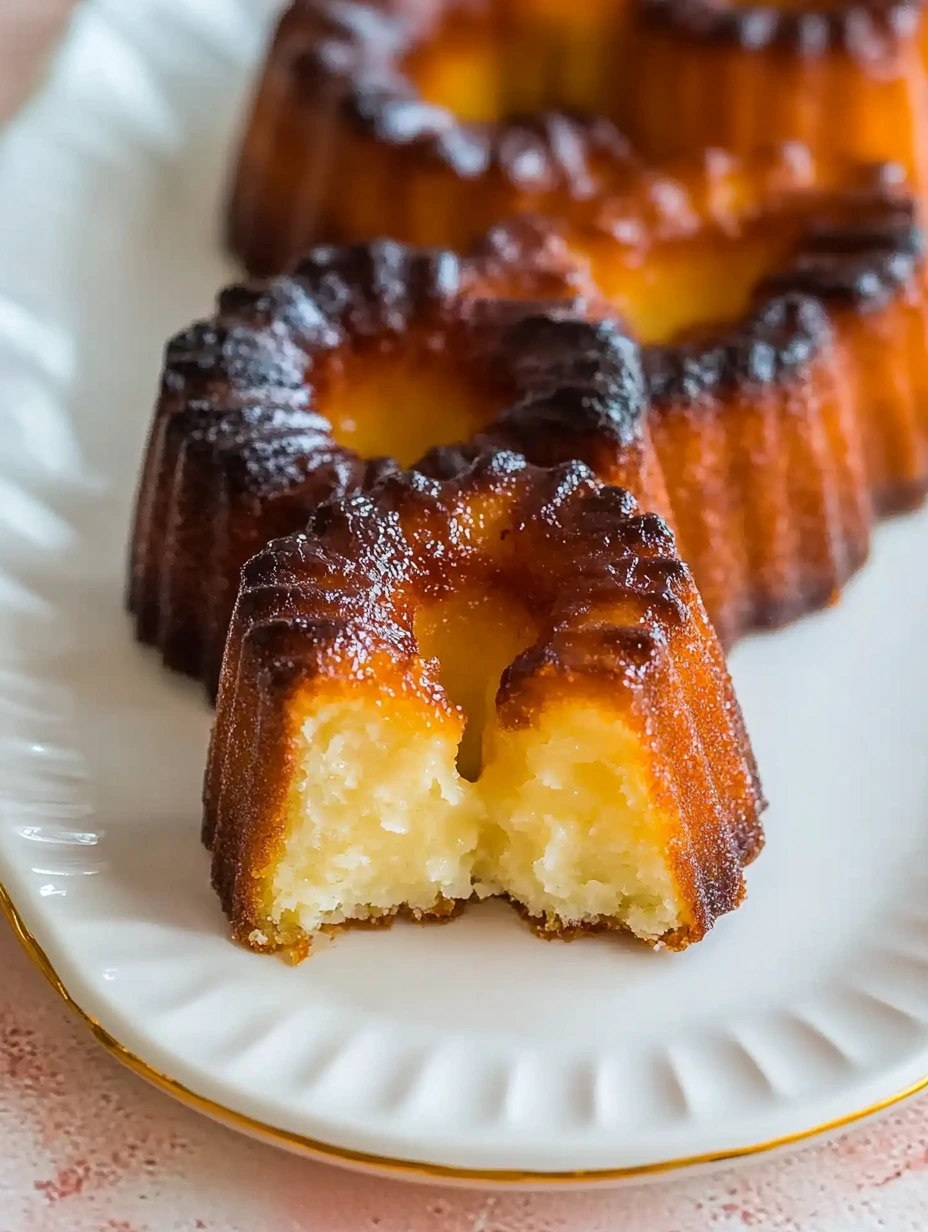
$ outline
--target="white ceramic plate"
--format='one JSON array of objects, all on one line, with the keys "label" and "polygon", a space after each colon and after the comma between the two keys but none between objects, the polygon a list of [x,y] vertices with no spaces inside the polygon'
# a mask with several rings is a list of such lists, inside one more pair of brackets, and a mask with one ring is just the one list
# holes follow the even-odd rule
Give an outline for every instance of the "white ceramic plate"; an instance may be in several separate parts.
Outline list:
[{"label": "white ceramic plate", "polygon": [[198,841],[200,780],[210,716],[196,689],[163,673],[154,657],[134,646],[121,608],[124,542],[132,490],[166,335],[209,306],[213,290],[233,273],[218,244],[223,169],[247,74],[260,48],[272,7],[266,0],[102,0],[84,7],[44,89],[7,133],[0,149],[0,865],[4,904],[27,944],[121,1059],[207,1112],[291,1147],[366,1166],[479,1181],[584,1183],[625,1178],[753,1152],[825,1130],[895,1099],[928,1076],[928,573],[928,514],[895,523],[879,533],[874,559],[838,609],[739,648],[732,663],[770,797],[767,852],[750,872],[750,901],[698,947],[677,957],[611,939],[547,945],[535,940],[507,908],[487,904],[445,928],[347,934],[297,969],[234,947],[208,883],[208,860]]}]

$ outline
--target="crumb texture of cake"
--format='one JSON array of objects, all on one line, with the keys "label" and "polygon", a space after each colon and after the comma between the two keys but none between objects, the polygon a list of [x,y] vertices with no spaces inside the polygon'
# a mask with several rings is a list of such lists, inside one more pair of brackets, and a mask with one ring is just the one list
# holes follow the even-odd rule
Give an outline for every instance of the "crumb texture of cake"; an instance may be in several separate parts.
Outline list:
[{"label": "crumb texture of cake", "polygon": [[717,638],[664,520],[641,512],[628,492],[601,484],[581,462],[537,469],[513,452],[489,449],[440,480],[415,471],[393,472],[367,490],[321,505],[307,531],[274,542],[247,564],[226,651],[205,786],[204,838],[213,855],[213,880],[238,939],[252,948],[305,954],[314,933],[344,924],[388,920],[399,912],[421,919],[446,919],[472,896],[506,895],[543,934],[625,929],[650,943],[680,949],[702,937],[718,916],[737,907],[744,894],[743,868],[762,847],[760,788],[750,747]]},{"label": "crumb texture of cake", "polygon": [[140,641],[158,646],[168,667],[202,678],[213,694],[243,564],[273,538],[304,528],[311,511],[325,498],[357,490],[396,465],[410,465],[441,444],[493,442],[524,450],[539,461],[587,460],[609,479],[630,486],[649,508],[666,511],[666,496],[641,417],[643,397],[639,350],[618,328],[585,320],[606,310],[573,265],[559,259],[556,242],[525,222],[469,260],[445,250],[419,249],[389,242],[314,249],[289,276],[232,287],[221,293],[214,318],[194,325],[169,343],[142,472],[130,547],[129,605]]},{"label": "crumb texture of cake", "polygon": [[894,162],[922,195],[928,187],[928,90],[925,11],[918,0],[748,4],[733,0],[582,0],[574,5],[532,0],[297,0],[284,13],[271,46],[245,132],[230,205],[229,244],[253,272],[280,272],[312,241],[365,241],[381,235],[464,250],[494,223],[524,210],[565,219],[585,200],[618,196],[673,171],[674,163],[716,148],[749,159],[781,142],[804,144],[817,164]]}]

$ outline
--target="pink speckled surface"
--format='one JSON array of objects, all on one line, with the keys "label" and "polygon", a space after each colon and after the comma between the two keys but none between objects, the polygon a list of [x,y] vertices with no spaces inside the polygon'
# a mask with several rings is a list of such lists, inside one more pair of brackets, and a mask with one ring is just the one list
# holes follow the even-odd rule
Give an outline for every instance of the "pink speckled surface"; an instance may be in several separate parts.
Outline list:
[{"label": "pink speckled surface", "polygon": [[[733,1171],[612,1193],[492,1195],[388,1183],[314,1165],[241,1138],[186,1111],[124,1071],[96,1045],[27,960],[7,927],[0,921],[0,1232],[324,1232],[703,1232],[707,1229],[749,1228],[788,1232],[925,1232],[928,1227],[928,1097],[832,1144]],[[0,114],[12,107],[29,86],[44,49],[66,15],[71,0],[0,0]]]},{"label": "pink speckled surface", "polygon": [[30,964],[5,924],[0,925],[0,1232],[336,1232],[694,1232],[748,1228],[787,1232],[923,1232],[928,1226],[928,1100],[923,1099],[838,1142],[733,1171],[614,1192],[491,1195],[473,1191],[433,1189],[366,1178],[300,1160],[220,1128],[181,1107],[132,1076],[100,1049]]}]

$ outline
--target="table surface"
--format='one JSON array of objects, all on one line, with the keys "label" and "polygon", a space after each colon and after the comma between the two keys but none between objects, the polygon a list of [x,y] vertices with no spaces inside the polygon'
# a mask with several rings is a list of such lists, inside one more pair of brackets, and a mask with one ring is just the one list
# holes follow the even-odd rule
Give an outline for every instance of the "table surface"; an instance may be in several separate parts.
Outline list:
[{"label": "table surface", "polygon": [[612,1192],[545,1194],[491,1194],[387,1182],[312,1163],[256,1143],[199,1117],[137,1079],[106,1054],[46,983],[0,919],[0,1232],[367,1232],[698,1232],[749,1229],[781,1232],[924,1232],[928,1225],[928,1099],[917,1100],[832,1144],[717,1173]]},{"label": "table surface", "polygon": [[[0,921],[0,1232],[297,1232],[623,1232],[694,1232],[740,1228],[788,1232],[922,1232],[928,1227],[928,1098],[919,1099],[834,1143],[733,1170],[619,1191],[581,1194],[500,1194],[429,1188],[370,1179],[307,1162],[247,1140],[184,1109],[128,1073],[100,1049],[29,962],[8,928]],[[66,16],[72,0],[0,0],[0,115],[10,110],[29,87],[35,66]]]}]

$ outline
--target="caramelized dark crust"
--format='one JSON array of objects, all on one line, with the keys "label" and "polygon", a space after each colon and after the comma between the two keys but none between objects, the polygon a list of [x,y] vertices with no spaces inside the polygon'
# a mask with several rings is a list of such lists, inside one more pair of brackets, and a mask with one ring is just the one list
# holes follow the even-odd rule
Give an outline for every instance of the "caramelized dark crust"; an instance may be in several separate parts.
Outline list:
[{"label": "caramelized dark crust", "polygon": [[[628,693],[630,707],[669,764],[693,766],[684,792],[688,831],[675,842],[674,871],[691,909],[686,929],[662,940],[677,948],[699,939],[719,915],[736,907],[744,894],[742,867],[757,855],[764,839],[758,821],[763,802],[747,737],[721,654],[689,572],[675,555],[673,537],[660,517],[641,514],[629,493],[601,485],[579,462],[539,471],[516,454],[491,450],[441,481],[411,471],[389,474],[367,491],[324,504],[314,515],[308,532],[274,542],[247,564],[226,653],[205,787],[204,840],[213,853],[213,881],[238,939],[259,949],[306,949],[300,930],[268,916],[267,871],[281,859],[286,821],[284,802],[294,773],[301,698],[371,686],[440,714],[449,706],[432,660],[422,658],[414,628],[418,611],[448,593],[496,587],[519,598],[539,622],[537,639],[504,671],[495,703],[504,730],[533,724],[545,700],[563,691],[598,702]],[[621,625],[605,613],[624,613]]]},{"label": "caramelized dark crust", "polygon": [[[396,357],[406,364],[397,399],[414,399],[423,368],[440,364],[441,381],[422,433],[425,445],[457,435],[448,405],[456,384],[473,390],[472,445],[501,444],[548,463],[578,457],[609,478],[628,483],[652,508],[665,509],[667,500],[641,418],[643,395],[638,349],[618,330],[581,319],[597,307],[581,295],[577,272],[561,266],[553,238],[540,253],[527,226],[498,239],[478,258],[463,262],[447,251],[420,251],[389,243],[312,251],[291,276],[223,291],[215,318],[185,331],[168,345],[162,385],[143,469],[132,541],[128,602],[141,640],[158,646],[170,668],[201,677],[214,692],[242,564],[271,539],[302,527],[320,500],[365,486],[397,464],[388,457],[365,457],[339,441],[325,408],[340,397],[351,405],[354,383],[368,372],[373,382]],[[377,413],[373,440],[389,443],[401,437],[414,412],[386,396]]]},{"label": "caramelized dark crust", "polygon": [[560,6],[524,1],[381,0],[377,3],[298,0],[283,17],[270,52],[247,128],[230,206],[230,244],[254,272],[277,272],[318,239],[352,242],[387,234],[407,242],[445,245],[463,251],[500,219],[525,211],[569,219],[579,203],[648,189],[673,176],[673,159],[690,159],[713,147],[749,160],[781,143],[802,143],[823,173],[847,163],[894,162],[922,190],[928,181],[928,81],[925,69],[926,28],[920,4],[751,5],[729,0],[610,0]]}]

